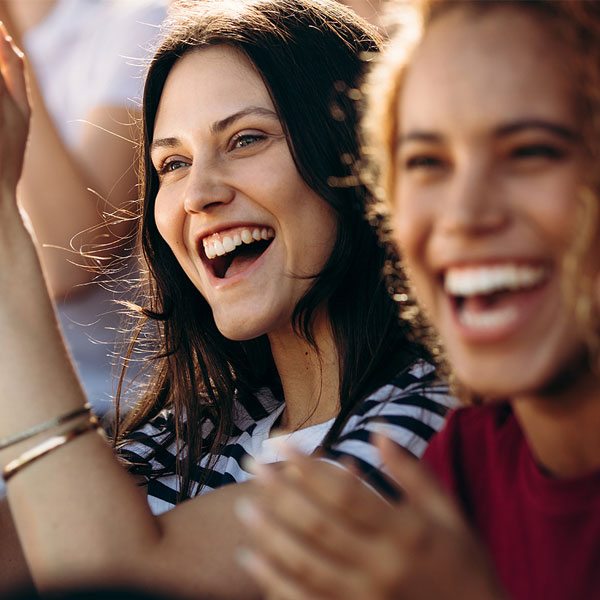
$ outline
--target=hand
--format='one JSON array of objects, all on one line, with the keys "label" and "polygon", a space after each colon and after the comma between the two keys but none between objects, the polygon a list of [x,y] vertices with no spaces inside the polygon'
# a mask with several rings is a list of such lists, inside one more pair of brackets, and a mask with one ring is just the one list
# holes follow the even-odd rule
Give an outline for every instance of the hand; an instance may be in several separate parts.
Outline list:
[{"label": "hand", "polygon": [[261,504],[246,503],[240,506],[240,517],[252,534],[257,549],[241,553],[241,562],[272,600],[381,600],[456,599],[498,600],[505,598],[485,557],[485,552],[468,528],[456,507],[433,479],[417,461],[386,438],[380,438],[378,444],[389,471],[404,491],[404,499],[398,504],[389,504],[366,485],[350,470],[286,450],[288,461],[285,468],[277,471],[259,466],[257,480],[265,492]]},{"label": "hand", "polygon": [[25,75],[24,55],[14,44],[4,25],[0,23],[0,174],[0,179],[3,189],[14,190],[21,174],[25,149],[29,127],[30,113]]}]

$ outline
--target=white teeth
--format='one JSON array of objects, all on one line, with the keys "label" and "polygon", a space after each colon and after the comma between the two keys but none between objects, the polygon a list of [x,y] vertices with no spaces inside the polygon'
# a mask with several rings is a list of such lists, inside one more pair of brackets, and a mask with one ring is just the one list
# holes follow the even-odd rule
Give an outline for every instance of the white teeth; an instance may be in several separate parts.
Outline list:
[{"label": "white teeth", "polygon": [[517,309],[513,305],[501,308],[482,311],[461,310],[459,313],[459,320],[464,326],[471,329],[488,330],[508,325],[511,322],[517,317],[518,313]]},{"label": "white teeth", "polygon": [[493,293],[500,290],[514,290],[532,287],[540,283],[546,276],[547,270],[544,266],[521,265],[512,263],[508,264],[491,265],[474,267],[461,267],[451,268],[446,271],[444,282],[444,290],[451,295],[465,297]]},{"label": "white teeth", "polygon": [[275,235],[274,231],[270,228],[256,228],[252,229],[246,228],[235,230],[235,233],[221,236],[214,234],[207,237],[202,240],[204,251],[208,259],[213,259],[217,256],[222,256],[227,253],[231,252],[243,244],[250,244],[256,241],[272,239]]},{"label": "white teeth", "polygon": [[223,238],[223,245],[225,252],[230,252],[235,249],[236,246],[234,242],[231,238],[227,236]]},{"label": "white teeth", "polygon": [[223,245],[219,240],[215,241],[213,246],[215,254],[218,256],[223,256],[226,252],[226,251]]}]

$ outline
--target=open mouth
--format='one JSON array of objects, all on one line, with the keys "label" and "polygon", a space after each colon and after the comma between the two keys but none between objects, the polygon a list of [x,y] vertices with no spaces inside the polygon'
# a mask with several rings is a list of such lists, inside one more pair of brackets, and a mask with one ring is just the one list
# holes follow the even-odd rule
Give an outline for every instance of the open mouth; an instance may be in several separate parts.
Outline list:
[{"label": "open mouth", "polygon": [[549,268],[543,265],[507,263],[493,265],[462,267],[454,267],[447,270],[444,277],[444,290],[450,297],[460,323],[469,329],[490,330],[507,326],[516,321],[528,299],[548,280]]},{"label": "open mouth", "polygon": [[226,279],[241,273],[254,263],[266,250],[272,242],[275,236],[274,230],[269,227],[239,227],[212,234],[202,239],[205,261],[212,269],[215,276],[220,279]]}]

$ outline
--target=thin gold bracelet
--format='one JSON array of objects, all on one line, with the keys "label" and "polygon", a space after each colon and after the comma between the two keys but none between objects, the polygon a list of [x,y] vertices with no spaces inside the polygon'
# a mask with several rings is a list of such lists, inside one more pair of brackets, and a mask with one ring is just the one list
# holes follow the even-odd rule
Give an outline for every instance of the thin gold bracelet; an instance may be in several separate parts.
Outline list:
[{"label": "thin gold bracelet", "polygon": [[96,417],[92,416],[89,421],[70,430],[60,435],[51,437],[23,453],[22,455],[8,463],[2,474],[2,478],[6,482],[23,468],[56,449],[68,443],[86,432],[98,429],[100,425]]},{"label": "thin gold bracelet", "polygon": [[9,447],[34,436],[46,430],[64,423],[90,412],[91,408],[91,404],[87,403],[84,406],[65,414],[29,429],[21,433],[1,441],[0,442],[0,450],[3,450]]}]

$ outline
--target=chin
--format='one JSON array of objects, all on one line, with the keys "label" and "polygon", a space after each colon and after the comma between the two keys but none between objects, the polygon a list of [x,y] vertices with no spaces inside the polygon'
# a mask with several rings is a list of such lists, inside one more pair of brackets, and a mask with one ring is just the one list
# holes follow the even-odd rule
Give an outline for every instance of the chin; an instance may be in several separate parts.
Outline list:
[{"label": "chin", "polygon": [[255,339],[269,332],[269,327],[261,322],[252,322],[248,319],[234,319],[225,317],[222,319],[215,319],[216,325],[221,334],[226,338],[232,341],[246,341]]},{"label": "chin", "polygon": [[474,360],[467,368],[462,369],[455,365],[454,373],[461,384],[467,390],[482,398],[487,402],[523,397],[534,397],[543,398],[560,397],[568,394],[573,391],[573,387],[585,378],[584,373],[590,371],[588,354],[581,347],[581,351],[574,354],[564,361],[549,361],[544,364],[535,364],[531,361],[505,363],[498,361],[493,364],[484,365]]},{"label": "chin", "polygon": [[264,332],[244,327],[235,328],[228,324],[224,327],[220,327],[217,323],[217,327],[222,335],[227,339],[231,341],[246,341],[260,337]]}]

